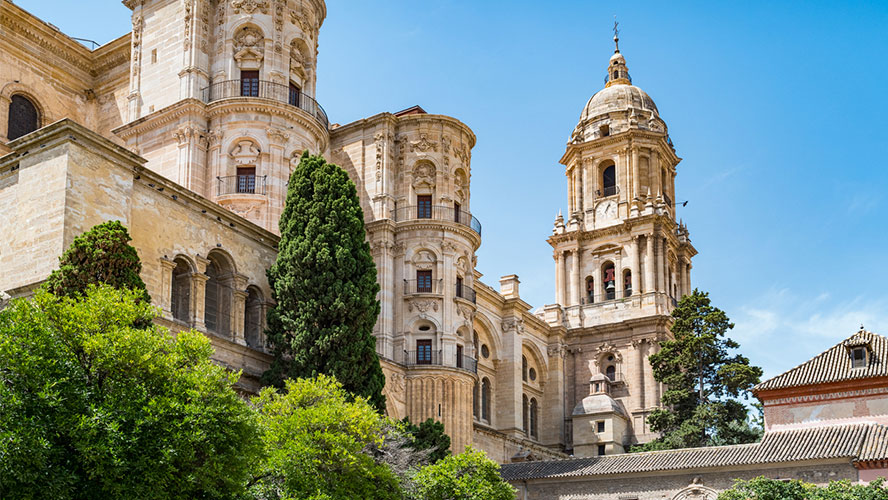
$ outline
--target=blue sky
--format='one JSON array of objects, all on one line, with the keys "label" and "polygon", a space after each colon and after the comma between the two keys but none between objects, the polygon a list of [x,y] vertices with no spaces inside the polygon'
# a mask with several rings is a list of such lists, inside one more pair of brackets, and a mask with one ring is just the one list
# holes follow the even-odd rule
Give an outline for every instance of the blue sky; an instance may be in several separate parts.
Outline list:
[{"label": "blue sky", "polygon": [[[692,273],[693,285],[707,291],[737,324],[732,333],[744,352],[770,376],[791,368],[853,333],[863,323],[869,330],[888,335],[888,103],[888,2],[607,2],[447,1],[433,2],[328,0],[328,16],[320,34],[318,98],[334,122],[345,123],[383,111],[396,111],[418,103],[430,112],[451,115],[471,126],[478,138],[472,161],[472,210],[485,227],[477,264],[487,283],[498,287],[499,275],[519,274],[522,296],[535,307],[554,301],[554,267],[551,248],[546,242],[557,211],[566,207],[565,178],[558,161],[587,99],[603,86],[604,69],[613,50],[610,31],[615,13],[621,25],[621,46],[634,82],[654,98],[682,160],[678,168],[677,199],[690,201],[680,212],[698,252]],[[18,4],[73,36],[105,42],[129,31],[129,11],[116,1],[17,0]]]}]

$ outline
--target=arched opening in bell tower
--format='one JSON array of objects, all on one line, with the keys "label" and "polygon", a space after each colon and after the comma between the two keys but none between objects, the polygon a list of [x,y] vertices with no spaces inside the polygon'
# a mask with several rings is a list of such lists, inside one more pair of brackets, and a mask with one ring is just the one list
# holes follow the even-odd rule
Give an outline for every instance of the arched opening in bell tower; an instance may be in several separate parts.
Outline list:
[{"label": "arched opening in bell tower", "polygon": [[611,164],[602,170],[602,196],[612,196],[617,193],[616,178],[616,170],[615,165],[611,163]]},{"label": "arched opening in bell tower", "polygon": [[602,274],[603,296],[605,300],[612,300],[616,298],[616,284],[615,267],[612,262],[605,262],[602,267]]}]

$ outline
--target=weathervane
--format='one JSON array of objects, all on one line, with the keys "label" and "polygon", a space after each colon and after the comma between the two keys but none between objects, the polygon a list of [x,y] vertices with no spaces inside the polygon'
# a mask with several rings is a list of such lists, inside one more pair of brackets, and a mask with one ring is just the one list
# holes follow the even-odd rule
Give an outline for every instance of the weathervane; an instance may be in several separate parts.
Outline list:
[{"label": "weathervane", "polygon": [[618,44],[619,40],[619,36],[618,24],[619,24],[616,19],[616,15],[614,15],[614,25],[613,29],[614,33],[615,51],[615,52],[619,53],[619,48]]}]

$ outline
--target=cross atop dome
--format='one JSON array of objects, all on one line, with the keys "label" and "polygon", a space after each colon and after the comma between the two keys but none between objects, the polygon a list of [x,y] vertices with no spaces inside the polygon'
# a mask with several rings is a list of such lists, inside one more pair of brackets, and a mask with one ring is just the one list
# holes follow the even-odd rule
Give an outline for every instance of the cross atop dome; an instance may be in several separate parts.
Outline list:
[{"label": "cross atop dome", "polygon": [[615,85],[631,85],[631,78],[629,75],[625,60],[619,49],[619,32],[618,23],[615,15],[613,28],[614,34],[615,52],[611,57],[609,63],[607,73],[605,80],[606,84],[606,88]]}]

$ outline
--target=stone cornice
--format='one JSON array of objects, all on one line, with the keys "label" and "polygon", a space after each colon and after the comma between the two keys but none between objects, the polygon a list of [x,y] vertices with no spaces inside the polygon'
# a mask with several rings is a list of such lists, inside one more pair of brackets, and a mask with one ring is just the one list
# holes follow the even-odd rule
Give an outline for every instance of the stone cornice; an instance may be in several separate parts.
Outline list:
[{"label": "stone cornice", "polygon": [[657,146],[659,151],[669,157],[669,164],[674,166],[681,161],[666,141],[667,133],[649,131],[638,129],[631,129],[626,131],[621,132],[608,136],[580,143],[568,143],[564,154],[559,161],[562,165],[568,166],[575,156],[587,150],[594,149],[598,150],[622,144],[640,140],[649,147]]},{"label": "stone cornice", "polygon": [[532,442],[528,440],[515,438],[501,432],[485,424],[478,422],[473,422],[473,432],[481,434],[485,434],[495,439],[499,439],[517,445],[521,448],[529,449],[540,454],[544,454],[549,458],[569,458],[565,453],[549,448],[541,444]]},{"label": "stone cornice", "polygon": [[320,152],[325,151],[330,143],[330,134],[313,116],[300,108],[271,99],[252,97],[243,97],[239,96],[218,100],[206,105],[209,119],[219,118],[233,113],[248,112],[280,116],[296,122],[313,133],[321,141]]},{"label": "stone cornice", "polygon": [[331,131],[331,135],[337,135],[350,133],[356,128],[364,128],[388,121],[396,127],[404,125],[413,124],[438,123],[443,122],[460,129],[470,138],[469,148],[473,148],[476,143],[476,136],[469,126],[457,119],[446,115],[434,114],[417,114],[398,117],[391,113],[386,112],[385,112],[342,125]]},{"label": "stone cornice", "polygon": [[576,230],[550,236],[547,240],[553,247],[559,246],[571,242],[588,241],[610,236],[629,235],[638,227],[650,224],[663,227],[661,231],[676,246],[680,245],[674,234],[674,228],[678,225],[670,216],[663,214],[651,214],[642,216],[625,219],[621,224],[617,224],[603,228],[590,230]]},{"label": "stone cornice", "polygon": [[178,121],[182,117],[190,115],[206,119],[206,106],[203,102],[193,98],[189,98],[183,100],[143,117],[125,124],[113,130],[111,132],[124,139],[145,133],[171,123]]},{"label": "stone cornice", "polygon": [[831,399],[838,399],[873,394],[888,394],[888,377],[876,377],[869,379],[861,379],[783,388],[779,389],[753,391],[755,395],[767,406],[798,402],[821,401]]},{"label": "stone cornice", "polygon": [[481,241],[481,236],[469,228],[461,224],[452,221],[429,219],[409,219],[411,220],[398,221],[396,224],[397,231],[424,229],[440,230],[445,229],[458,234],[466,238],[472,243],[473,251],[475,251],[480,247]]},{"label": "stone cornice", "polygon": [[129,150],[80,125],[69,118],[64,118],[38,130],[6,144],[13,152],[0,158],[0,170],[16,163],[34,148],[45,149],[63,143],[73,141],[88,147],[93,152],[109,159],[116,164],[128,165],[132,168],[140,167],[147,161]]}]

